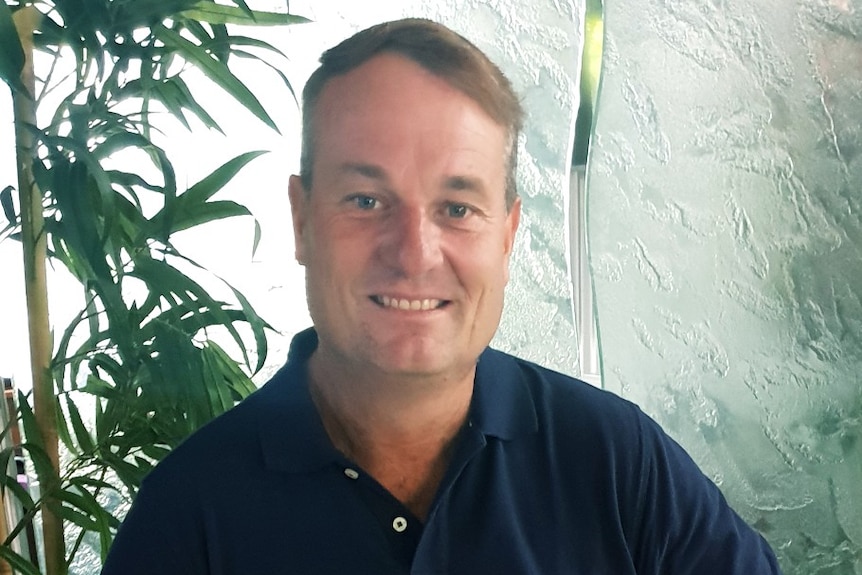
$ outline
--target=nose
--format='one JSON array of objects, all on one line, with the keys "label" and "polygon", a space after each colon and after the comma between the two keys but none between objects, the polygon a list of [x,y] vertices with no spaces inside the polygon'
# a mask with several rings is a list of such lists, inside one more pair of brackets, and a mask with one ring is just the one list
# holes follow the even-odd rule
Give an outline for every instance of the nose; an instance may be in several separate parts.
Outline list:
[{"label": "nose", "polygon": [[441,230],[429,213],[423,208],[402,205],[392,214],[383,247],[385,262],[404,277],[419,277],[442,263],[441,238]]}]

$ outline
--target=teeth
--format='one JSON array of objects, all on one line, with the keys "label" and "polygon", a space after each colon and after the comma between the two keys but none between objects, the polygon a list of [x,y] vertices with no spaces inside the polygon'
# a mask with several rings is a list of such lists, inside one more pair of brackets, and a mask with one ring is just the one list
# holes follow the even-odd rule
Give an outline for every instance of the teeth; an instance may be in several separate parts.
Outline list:
[{"label": "teeth", "polygon": [[441,301],[437,299],[409,300],[405,299],[391,298],[387,296],[381,296],[377,299],[383,306],[406,311],[415,311],[435,309],[440,306]]}]

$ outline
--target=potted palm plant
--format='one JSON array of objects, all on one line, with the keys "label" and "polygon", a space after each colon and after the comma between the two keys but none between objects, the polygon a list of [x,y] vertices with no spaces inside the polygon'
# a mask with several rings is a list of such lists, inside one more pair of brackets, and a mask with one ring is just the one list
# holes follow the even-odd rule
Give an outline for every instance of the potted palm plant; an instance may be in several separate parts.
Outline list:
[{"label": "potted palm plant", "polygon": [[[158,143],[159,124],[168,117],[188,129],[193,125],[220,132],[218,112],[205,108],[185,78],[196,70],[264,124],[277,129],[269,113],[231,68],[238,56],[265,61],[289,91],[291,85],[270,60],[282,55],[268,43],[237,33],[241,26],[288,25],[305,21],[299,16],[251,9],[244,0],[219,5],[209,0],[5,0],[0,3],[0,75],[13,95],[18,178],[15,183],[0,182],[0,201],[8,224],[0,233],[0,240],[19,240],[23,245],[33,379],[33,393],[17,395],[17,412],[0,436],[8,439],[20,423],[24,440],[0,451],[0,482],[5,506],[19,509],[18,516],[0,523],[0,572],[66,574],[85,540],[92,539],[104,558],[119,520],[111,502],[119,496],[130,498],[151,467],[192,431],[254,390],[250,376],[264,364],[267,325],[241,293],[230,287],[231,298],[215,297],[191,276],[198,264],[174,245],[174,234],[220,219],[250,214],[242,204],[213,197],[263,151],[249,151],[234,157],[197,182],[181,190],[170,157]],[[81,312],[65,328],[52,330],[47,316],[46,259],[63,266],[81,283]],[[36,495],[20,485],[12,463],[17,449],[31,463],[40,488]],[[21,539],[33,525],[41,525],[42,559],[30,555]],[[210,337],[217,330],[227,333],[233,354]]]}]

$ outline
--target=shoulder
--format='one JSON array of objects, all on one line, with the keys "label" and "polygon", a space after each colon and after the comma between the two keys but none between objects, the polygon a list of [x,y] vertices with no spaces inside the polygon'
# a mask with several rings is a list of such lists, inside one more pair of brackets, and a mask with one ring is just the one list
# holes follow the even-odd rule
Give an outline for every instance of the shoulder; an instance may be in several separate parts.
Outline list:
[{"label": "shoulder", "polygon": [[[517,427],[521,432],[496,435],[505,439],[518,437],[523,449],[546,458],[555,477],[569,485],[583,485],[584,480],[594,488],[613,493],[630,510],[640,509],[644,495],[648,492],[651,470],[656,467],[667,468],[661,461],[671,457],[676,460],[686,458],[680,447],[648,416],[634,403],[578,379],[501,352],[489,350],[480,358],[476,389],[483,412],[521,422]],[[699,470],[692,461],[673,471],[689,480],[702,481]],[[484,428],[494,431],[493,424]],[[495,421],[487,415],[485,421]],[[584,469],[591,472],[585,476]],[[506,431],[504,424],[499,427]]]},{"label": "shoulder", "polygon": [[202,483],[206,484],[233,476],[236,470],[256,468],[262,466],[261,427],[269,422],[283,417],[283,410],[297,384],[286,370],[282,368],[272,379],[233,408],[211,420],[187,438],[167,455],[145,479],[145,485],[170,485],[173,491],[183,484],[198,489]]},{"label": "shoulder", "polygon": [[710,483],[684,451],[659,425],[635,404],[611,392],[598,388],[578,379],[501,352],[490,350],[481,359],[486,362],[480,383],[499,405],[508,401],[517,406],[511,411],[523,420],[528,410],[534,422],[534,440],[542,451],[555,462],[557,469],[571,481],[587,468],[591,470],[590,477],[601,483],[606,489],[617,491],[621,499],[627,499],[635,509],[640,507],[642,498],[648,493],[654,481],[679,481],[700,486]]},{"label": "shoulder", "polygon": [[637,405],[611,392],[601,389],[574,377],[547,368],[530,361],[498,351],[488,349],[480,361],[486,363],[482,375],[497,384],[504,380],[509,385],[523,388],[535,410],[538,422],[548,425],[563,426],[573,432],[598,432],[614,438],[631,434],[640,435],[646,427],[653,428],[657,426]]},{"label": "shoulder", "polygon": [[621,519],[630,550],[640,572],[707,573],[779,573],[774,556],[762,538],[732,510],[715,484],[705,476],[684,449],[635,404],[610,392],[599,389],[577,379],[499,352],[489,355],[496,377],[504,378],[510,373],[527,392],[536,412],[537,437],[546,453],[564,473],[566,483],[584,489],[584,470],[588,469],[593,487],[599,487],[593,495],[597,499],[610,494]]}]

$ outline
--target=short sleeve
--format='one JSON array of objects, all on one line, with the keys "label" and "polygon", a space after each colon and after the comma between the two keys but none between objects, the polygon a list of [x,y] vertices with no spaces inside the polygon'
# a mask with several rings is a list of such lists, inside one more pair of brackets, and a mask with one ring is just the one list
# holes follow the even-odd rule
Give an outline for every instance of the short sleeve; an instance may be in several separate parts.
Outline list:
[{"label": "short sleeve", "polygon": [[150,575],[156,573],[163,575],[207,575],[201,526],[181,488],[181,483],[173,484],[150,477],[145,480],[127,516],[121,525],[110,549],[102,571],[102,575]]},{"label": "short sleeve", "polygon": [[638,516],[639,525],[636,555],[639,573],[670,573],[677,575],[780,575],[780,569],[768,543],[732,509],[716,485],[705,476],[688,454],[653,421],[640,412],[641,466],[641,512]]}]

